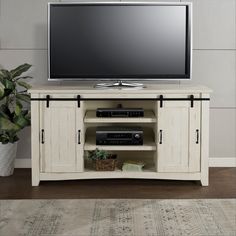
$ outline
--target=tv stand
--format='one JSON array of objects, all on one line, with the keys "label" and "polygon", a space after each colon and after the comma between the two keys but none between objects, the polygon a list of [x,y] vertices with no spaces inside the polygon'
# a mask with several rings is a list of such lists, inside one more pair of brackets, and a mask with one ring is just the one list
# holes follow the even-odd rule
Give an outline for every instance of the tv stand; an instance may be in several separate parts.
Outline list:
[{"label": "tv stand", "polygon": [[[30,90],[31,96],[32,180],[32,186],[38,186],[40,181],[57,180],[88,179],[123,178],[156,179],[189,180],[200,180],[203,186],[208,186],[209,106],[210,94],[211,90],[202,86],[170,85],[162,85],[150,85],[146,88],[139,90],[113,89],[115,90],[97,89],[86,86],[49,86],[35,87]],[[128,146],[122,145],[96,145],[95,129],[99,126],[117,126],[141,126],[144,131],[143,145]],[[88,152],[97,148],[106,150],[117,155],[119,165],[115,171],[96,171],[87,158]],[[100,107],[109,108],[116,108],[120,103],[123,107],[144,108],[144,117],[96,117],[96,109]],[[142,172],[130,172],[121,170],[121,164],[126,160],[143,161],[145,165]]]},{"label": "tv stand", "polygon": [[100,83],[95,85],[95,88],[104,88],[119,87],[137,88],[145,88],[145,86],[141,83],[132,83],[124,82],[121,80],[116,81],[118,82],[110,83]]}]

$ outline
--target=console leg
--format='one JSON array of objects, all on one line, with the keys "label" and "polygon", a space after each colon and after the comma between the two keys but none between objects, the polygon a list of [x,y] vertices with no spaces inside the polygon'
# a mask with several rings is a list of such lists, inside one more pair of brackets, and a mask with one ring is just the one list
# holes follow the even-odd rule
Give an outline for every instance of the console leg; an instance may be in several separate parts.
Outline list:
[{"label": "console leg", "polygon": [[[32,175],[32,186],[39,186],[40,180],[38,176],[36,175]],[[33,173],[32,172],[32,174],[33,174]]]},{"label": "console leg", "polygon": [[204,186],[208,186],[209,184],[209,180],[208,176],[206,177],[201,179],[201,185]]}]

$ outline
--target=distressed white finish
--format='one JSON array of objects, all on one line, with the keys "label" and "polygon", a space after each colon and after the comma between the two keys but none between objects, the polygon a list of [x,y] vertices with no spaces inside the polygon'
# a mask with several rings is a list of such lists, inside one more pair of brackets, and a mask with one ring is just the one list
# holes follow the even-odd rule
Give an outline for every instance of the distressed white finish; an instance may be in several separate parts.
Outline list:
[{"label": "distressed white finish", "polygon": [[[208,124],[209,102],[205,101],[194,101],[194,106],[190,107],[190,101],[164,101],[164,107],[160,109],[160,102],[155,100],[151,100],[144,101],[145,98],[156,98],[163,94],[165,98],[188,98],[191,94],[196,98],[202,97],[207,98],[211,90],[205,87],[200,86],[192,87],[182,86],[165,85],[161,86],[150,86],[137,92],[137,90],[115,89],[110,90],[102,89],[95,89],[87,87],[70,87],[62,86],[54,87],[46,86],[30,89],[32,98],[44,98],[48,95],[53,98],[75,98],[79,95],[83,98],[118,98],[137,98],[141,100],[137,101],[116,101],[119,103],[129,104],[129,106],[142,107],[147,110],[152,109],[152,112],[147,112],[146,117],[140,119],[139,125],[144,127],[144,145],[132,146],[96,146],[95,141],[95,133],[92,129],[98,125],[114,124],[105,119],[96,118],[94,115],[96,108],[104,105],[107,107],[114,107],[115,102],[110,100],[102,101],[80,101],[80,107],[77,107],[77,101],[50,101],[47,109],[45,101],[32,101],[32,136],[34,137],[32,141],[32,185],[38,185],[39,180],[85,179],[94,178],[137,178],[201,180],[203,185],[207,185],[208,169]],[[127,152],[127,157],[132,157],[132,152],[142,151],[142,158],[151,161],[153,166],[147,166],[145,171],[136,173],[124,172],[118,170],[111,172],[98,172],[89,170],[84,164],[84,151],[93,150],[97,147],[106,150]],[[163,144],[158,144],[158,130],[163,129]],[[40,137],[42,128],[45,131],[44,136],[46,142],[42,145],[42,136],[38,141],[36,137]],[[121,123],[125,125],[125,120],[129,119],[116,118],[116,123]],[[78,144],[77,133],[81,129],[81,143]],[[199,144],[196,144],[196,130],[199,129]],[[137,120],[131,117],[136,125]],[[130,125],[130,121],[126,125]]]},{"label": "distressed white finish", "polygon": [[[209,167],[236,167],[236,157],[210,157],[209,160]],[[19,158],[15,160],[15,168],[31,168],[31,159],[27,158]]]},{"label": "distressed white finish", "polygon": [[[199,136],[200,134],[200,102],[195,102],[194,107],[190,107],[190,102],[178,101],[165,101],[163,107],[158,109],[158,120],[157,124],[158,130],[157,148],[158,158],[158,172],[200,172],[200,138],[198,144],[196,143],[197,139],[197,130],[199,130]],[[158,102],[158,106],[160,106],[160,102]]]},{"label": "distressed white finish", "polygon": [[[201,141],[201,180],[202,186],[208,186],[209,182],[209,170],[208,172],[209,166],[209,159],[208,161],[209,155],[209,101],[205,101],[205,102],[201,104],[201,133],[200,137]],[[209,94],[203,93],[202,93],[201,97],[209,97]]]},{"label": "distressed white finish", "polygon": [[[77,156],[81,157],[81,150],[83,143],[78,144],[78,130],[80,130],[80,138],[82,135],[81,128],[83,120],[81,118],[82,114],[80,108],[77,108],[77,103],[74,101],[51,101],[49,107],[46,107],[46,102],[40,102],[41,107],[41,152],[42,162],[41,171],[44,172],[54,173],[55,172],[78,172],[82,171],[83,162],[82,158],[77,160]],[[77,162],[82,164],[82,166],[78,163],[79,169],[77,167]],[[43,130],[44,134],[42,134]]]},{"label": "distressed white finish", "polygon": [[78,94],[78,93],[83,94],[83,97],[88,98],[101,98],[99,97],[106,98],[121,98],[129,98],[132,96],[139,98],[156,98],[159,93],[159,95],[163,93],[168,94],[180,94],[186,97],[190,94],[198,93],[202,93],[204,91],[210,93],[213,91],[206,86],[198,85],[183,85],[161,84],[148,84],[145,89],[137,88],[119,88],[97,89],[90,86],[75,86],[64,85],[58,86],[54,84],[48,85],[35,85],[30,91],[33,95],[34,93],[47,94],[57,94],[64,97],[71,97]]},{"label": "distressed white finish", "polygon": [[3,144],[0,141],[0,176],[9,176],[13,174],[14,170],[14,163],[16,156],[17,147],[17,143],[13,143]]},{"label": "distressed white finish", "polygon": [[[236,91],[234,82],[235,78],[234,72],[236,63],[227,56],[227,49],[235,53],[233,38],[235,38],[235,23],[231,20],[236,18],[235,0],[193,0],[193,47],[199,49],[210,50],[198,56],[193,58],[193,71],[198,70],[190,83],[201,84],[205,84],[214,89],[213,98],[210,105],[219,110],[210,114],[211,120],[216,121],[220,119],[227,121],[227,117],[231,114],[224,112],[226,107],[233,107],[236,111],[235,96]],[[0,68],[4,67],[10,69],[22,63],[27,62],[33,65],[32,69],[28,73],[34,76],[33,84],[47,84],[47,53],[46,49],[47,13],[47,0],[0,0]],[[216,125],[211,125],[210,136],[211,134],[210,151],[211,155],[217,158],[234,156],[233,151],[236,142],[228,136],[224,130],[220,129],[216,129]],[[30,150],[30,127],[21,132],[17,153],[17,158],[27,158],[31,159]],[[178,83],[178,81],[158,81],[154,84],[167,83]],[[69,83],[73,86],[80,86],[83,82]],[[230,122],[235,128],[236,120],[230,120]],[[229,130],[228,123],[224,123],[226,130]],[[218,54],[219,50],[213,51],[213,48],[220,49],[220,53]],[[215,56],[219,63],[214,62]],[[230,137],[234,136],[231,129]],[[45,50],[38,50],[43,47]],[[6,46],[8,50],[3,50]],[[212,52],[212,56],[207,55]],[[60,84],[55,82],[54,84]]]},{"label": "distressed white finish", "polygon": [[140,179],[160,179],[179,180],[199,180],[200,178],[200,172],[196,173],[180,173],[176,172],[162,173],[152,171],[142,172],[137,172],[109,171],[86,171],[85,169],[85,172],[79,173],[40,173],[40,179],[43,180],[63,180],[84,179],[102,179],[119,178]]},{"label": "distressed white finish", "polygon": [[236,0],[186,0],[193,3],[193,49],[236,49],[236,22],[235,18],[236,8]]}]

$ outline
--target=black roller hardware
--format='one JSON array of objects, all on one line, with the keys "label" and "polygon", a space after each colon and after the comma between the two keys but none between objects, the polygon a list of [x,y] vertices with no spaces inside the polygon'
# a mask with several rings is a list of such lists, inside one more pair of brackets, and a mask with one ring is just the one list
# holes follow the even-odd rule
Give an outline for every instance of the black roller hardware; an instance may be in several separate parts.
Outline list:
[{"label": "black roller hardware", "polygon": [[163,107],[163,95],[160,95],[159,101],[160,99],[160,107]]},{"label": "black roller hardware", "polygon": [[77,95],[77,106],[80,107],[80,95]]},{"label": "black roller hardware", "polygon": [[49,108],[50,95],[46,95],[46,107]]},{"label": "black roller hardware", "polygon": [[[163,101],[191,101],[191,100],[190,96],[189,98],[163,98],[163,95],[159,95],[161,96],[157,98],[84,98],[80,97],[80,101],[105,101],[109,100],[110,101],[127,101],[125,100],[132,101],[143,101],[141,100],[148,101],[161,101],[160,104],[161,105],[163,106]],[[78,101],[78,98],[50,98],[50,97],[48,94],[49,97],[43,98],[33,98],[29,99],[32,101]],[[210,101],[210,98],[193,98],[192,100],[195,101]]]},{"label": "black roller hardware", "polygon": [[192,95],[190,95],[191,105],[192,108],[194,105],[194,96]]}]

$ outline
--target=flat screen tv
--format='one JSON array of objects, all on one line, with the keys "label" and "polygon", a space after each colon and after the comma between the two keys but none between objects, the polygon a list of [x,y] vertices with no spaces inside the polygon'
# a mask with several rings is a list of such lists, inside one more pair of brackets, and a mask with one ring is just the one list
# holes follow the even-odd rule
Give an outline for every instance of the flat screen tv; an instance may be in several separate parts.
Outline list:
[{"label": "flat screen tv", "polygon": [[170,80],[191,79],[191,3],[123,3],[119,3],[50,3],[48,6],[48,62],[49,80],[92,80],[96,81],[103,80],[115,81],[126,80],[144,81],[147,80]]}]

